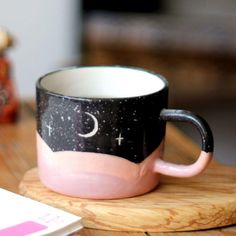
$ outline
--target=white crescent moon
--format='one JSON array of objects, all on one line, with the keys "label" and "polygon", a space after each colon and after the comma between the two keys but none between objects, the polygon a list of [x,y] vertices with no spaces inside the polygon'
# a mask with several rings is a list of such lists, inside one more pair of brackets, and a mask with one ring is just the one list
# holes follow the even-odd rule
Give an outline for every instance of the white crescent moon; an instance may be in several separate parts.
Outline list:
[{"label": "white crescent moon", "polygon": [[93,136],[97,133],[98,129],[98,121],[96,117],[90,113],[89,112],[85,112],[85,114],[86,114],[92,118],[94,122],[94,127],[92,131],[88,133],[84,134],[79,133],[78,135],[81,137],[88,138]]}]

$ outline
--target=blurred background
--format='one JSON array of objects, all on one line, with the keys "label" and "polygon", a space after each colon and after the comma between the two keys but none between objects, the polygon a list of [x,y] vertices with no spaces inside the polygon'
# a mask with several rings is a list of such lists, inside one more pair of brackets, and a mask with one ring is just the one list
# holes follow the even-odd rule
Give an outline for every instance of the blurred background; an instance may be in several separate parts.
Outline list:
[{"label": "blurred background", "polygon": [[[20,99],[34,99],[35,93],[35,82],[38,77],[52,70],[67,66],[78,65],[124,65],[140,67],[154,71],[166,77],[170,85],[170,108],[188,109],[197,112],[207,119],[211,126],[215,137],[215,153],[216,159],[227,164],[236,164],[235,150],[236,130],[236,39],[236,1],[230,0],[151,0],[121,1],[63,0],[18,1],[10,0],[0,0],[0,24],[8,29],[15,37],[15,46],[7,52],[12,61],[14,79]],[[199,143],[200,138],[194,128],[185,124],[175,124]]]}]

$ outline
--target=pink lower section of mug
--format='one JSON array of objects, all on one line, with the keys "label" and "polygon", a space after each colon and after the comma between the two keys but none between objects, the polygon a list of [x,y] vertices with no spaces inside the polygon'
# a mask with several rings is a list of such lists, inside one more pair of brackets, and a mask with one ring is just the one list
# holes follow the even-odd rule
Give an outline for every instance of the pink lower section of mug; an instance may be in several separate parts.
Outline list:
[{"label": "pink lower section of mug", "polygon": [[161,145],[147,158],[142,163],[136,164],[123,158],[105,154],[82,152],[67,151],[53,152],[43,140],[37,132],[37,143],[38,167],[40,179],[45,186],[57,192],[67,195],[76,197],[96,199],[110,199],[130,197],[143,194],[151,190],[157,186],[160,178],[159,174],[153,171],[153,166],[155,161],[158,156],[160,157],[163,149],[163,145]]}]

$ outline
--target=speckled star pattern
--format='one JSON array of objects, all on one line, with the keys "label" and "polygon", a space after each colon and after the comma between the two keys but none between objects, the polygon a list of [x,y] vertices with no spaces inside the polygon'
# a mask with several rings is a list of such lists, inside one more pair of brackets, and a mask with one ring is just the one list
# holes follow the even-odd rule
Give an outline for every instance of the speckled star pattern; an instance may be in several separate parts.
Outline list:
[{"label": "speckled star pattern", "polygon": [[165,127],[164,122],[159,119],[159,114],[163,104],[162,99],[168,96],[163,96],[161,93],[151,98],[151,96],[131,98],[127,99],[83,99],[79,100],[71,98],[55,96],[37,90],[37,98],[38,102],[37,109],[37,128],[40,135],[54,152],[66,150],[86,152],[92,152],[105,153],[120,156],[138,164],[157,147],[163,139],[165,131]]}]

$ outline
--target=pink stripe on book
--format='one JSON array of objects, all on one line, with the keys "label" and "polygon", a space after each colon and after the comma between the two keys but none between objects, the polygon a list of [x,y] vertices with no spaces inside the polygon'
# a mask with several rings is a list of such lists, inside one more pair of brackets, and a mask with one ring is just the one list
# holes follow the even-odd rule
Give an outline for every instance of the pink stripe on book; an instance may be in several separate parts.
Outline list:
[{"label": "pink stripe on book", "polygon": [[40,224],[36,222],[31,221],[28,221],[15,225],[9,227],[4,229],[0,229],[0,236],[25,236],[29,234],[37,232],[45,229],[48,228],[47,226]]}]

